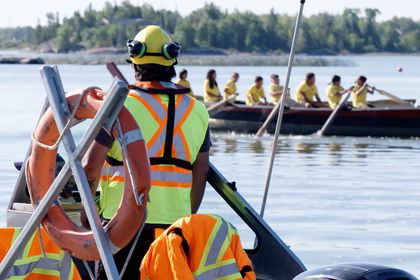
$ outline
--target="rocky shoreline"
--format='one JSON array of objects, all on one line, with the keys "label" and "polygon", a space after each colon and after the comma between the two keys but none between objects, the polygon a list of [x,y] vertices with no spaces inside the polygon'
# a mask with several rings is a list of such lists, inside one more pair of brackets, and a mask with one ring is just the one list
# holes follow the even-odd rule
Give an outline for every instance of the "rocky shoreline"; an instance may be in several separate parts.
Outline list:
[{"label": "rocky shoreline", "polygon": [[29,57],[0,57],[0,64],[45,64],[45,62],[42,58],[38,57],[33,58]]}]

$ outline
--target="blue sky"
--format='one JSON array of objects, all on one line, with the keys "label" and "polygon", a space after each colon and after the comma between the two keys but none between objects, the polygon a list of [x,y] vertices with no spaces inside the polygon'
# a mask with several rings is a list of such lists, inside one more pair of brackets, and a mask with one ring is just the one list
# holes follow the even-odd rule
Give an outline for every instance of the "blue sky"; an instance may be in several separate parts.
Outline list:
[{"label": "blue sky", "polygon": [[[3,1],[0,11],[0,27],[36,25],[39,19],[42,24],[47,12],[52,12],[59,11],[61,17],[66,16],[70,16],[75,10],[84,10],[87,6],[89,2],[93,4],[94,8],[101,8],[106,1],[104,0],[71,0],[67,1],[59,0],[13,0],[11,1]],[[130,0],[131,3],[136,4],[149,3],[156,8],[164,8],[172,10],[177,10],[183,15],[187,14],[193,10],[201,7],[207,2],[213,2],[217,5],[230,11],[236,9],[241,10],[250,10],[256,13],[266,13],[273,7],[277,13],[296,14],[300,1],[298,0],[267,0],[259,1],[257,6],[255,0],[216,0],[212,1],[196,0],[148,0],[144,1]],[[389,19],[395,16],[411,17],[417,20],[420,18],[418,11],[412,4],[419,5],[417,0],[400,0],[396,1],[386,0],[306,0],[304,15],[310,15],[326,11],[332,13],[339,13],[346,7],[363,9],[367,7],[372,8],[378,8],[382,13],[379,18],[380,20]],[[112,0],[113,3],[119,3],[123,0]]]}]

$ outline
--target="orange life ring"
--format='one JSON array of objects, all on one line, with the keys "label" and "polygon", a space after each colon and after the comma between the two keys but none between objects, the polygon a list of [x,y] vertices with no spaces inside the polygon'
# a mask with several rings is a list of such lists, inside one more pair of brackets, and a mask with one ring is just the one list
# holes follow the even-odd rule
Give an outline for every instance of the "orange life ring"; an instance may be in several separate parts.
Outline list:
[{"label": "orange life ring", "polygon": [[[135,199],[130,179],[126,179],[123,197],[120,207],[116,214],[104,228],[109,238],[114,253],[120,248],[125,247],[134,237],[145,220],[146,204],[151,184],[149,160],[144,140],[139,140],[126,145],[137,189],[138,194],[144,193],[143,205],[138,206]],[[52,150],[46,149],[36,142],[46,145],[54,145],[59,137],[59,133],[51,110],[47,110],[41,119],[33,135],[34,139],[31,156],[28,163],[28,178],[32,203],[37,205],[49,189],[55,177],[55,165],[57,149]],[[72,222],[60,205],[54,204],[49,210],[42,222],[43,226],[57,245],[63,249],[69,251],[73,256],[85,260],[98,260],[100,256],[91,230],[79,227]],[[103,93],[98,89],[92,88],[82,98],[79,107],[74,117],[81,120],[93,118],[103,103]],[[123,107],[118,116],[123,134],[140,128],[127,109]],[[66,97],[71,110],[83,91],[71,91]],[[125,163],[126,178],[129,173]],[[123,158],[124,163],[128,160]]]}]

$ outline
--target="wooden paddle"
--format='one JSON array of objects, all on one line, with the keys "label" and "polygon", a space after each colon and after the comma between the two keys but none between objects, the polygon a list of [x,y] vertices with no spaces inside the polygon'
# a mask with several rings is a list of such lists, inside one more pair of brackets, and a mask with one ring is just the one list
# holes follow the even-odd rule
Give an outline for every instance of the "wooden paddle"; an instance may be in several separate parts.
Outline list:
[{"label": "wooden paddle", "polygon": [[233,101],[235,98],[235,97],[239,95],[237,92],[236,94],[229,96],[226,100],[224,99],[216,103],[208,108],[207,109],[208,112],[214,111],[216,109],[224,105],[229,102]]},{"label": "wooden paddle", "polygon": [[386,96],[392,100],[400,104],[406,105],[410,105],[408,106],[412,107],[412,105],[411,103],[396,96],[386,91],[385,91],[374,87],[370,89],[374,89],[375,90],[382,95]]},{"label": "wooden paddle", "polygon": [[348,88],[348,92],[346,95],[340,102],[330,115],[329,117],[321,129],[317,131],[317,135],[320,136],[325,135],[325,133],[327,130],[331,125],[335,119],[337,115],[340,110],[345,104],[349,98],[351,94],[351,90],[349,89]]},{"label": "wooden paddle", "polygon": [[106,63],[106,67],[111,74],[114,78],[117,78],[122,81],[128,84],[128,82],[124,76],[121,72],[118,67],[114,62],[109,62],[111,63]]}]

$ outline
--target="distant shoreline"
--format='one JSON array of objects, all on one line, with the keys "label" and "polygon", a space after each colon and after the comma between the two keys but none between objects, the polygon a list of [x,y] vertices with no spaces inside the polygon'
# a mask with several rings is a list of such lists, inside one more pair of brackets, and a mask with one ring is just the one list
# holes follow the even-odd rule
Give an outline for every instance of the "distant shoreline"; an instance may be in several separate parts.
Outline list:
[{"label": "distant shoreline", "polygon": [[[41,53],[18,50],[0,50],[0,60],[6,61],[12,59],[19,59],[24,61],[28,59],[40,58],[47,64],[69,64],[90,65],[103,64],[109,62],[114,62],[118,64],[125,64],[127,57],[124,53],[119,52],[101,53],[96,53],[92,51],[88,51],[68,53]],[[233,53],[235,54],[217,55],[183,54],[179,59],[179,65],[192,66],[205,66],[209,65],[218,66],[286,66],[288,61],[288,55],[271,55],[240,53]],[[373,53],[366,54],[354,54],[330,56],[314,56],[302,54],[295,55],[294,66],[354,66],[354,62],[347,56],[355,55],[366,56],[402,56],[419,55],[417,54]]]},{"label": "distant shoreline", "polygon": [[[91,51],[67,53],[44,53],[30,52],[18,50],[0,50],[0,61],[3,60],[35,58],[40,58],[47,64],[75,64],[88,65],[103,64],[109,62],[114,62],[118,64],[122,64],[126,63],[127,56],[123,53],[92,53]],[[287,65],[288,59],[288,55],[269,55],[241,53],[234,53],[236,54],[216,55],[185,54],[180,56],[179,61],[179,65],[198,66],[210,65],[219,66],[283,66]],[[295,55],[294,66],[351,66],[354,64],[344,56],[319,56]]]}]

